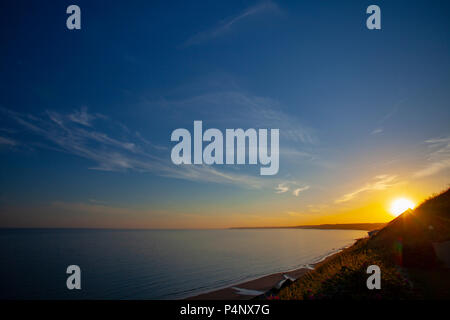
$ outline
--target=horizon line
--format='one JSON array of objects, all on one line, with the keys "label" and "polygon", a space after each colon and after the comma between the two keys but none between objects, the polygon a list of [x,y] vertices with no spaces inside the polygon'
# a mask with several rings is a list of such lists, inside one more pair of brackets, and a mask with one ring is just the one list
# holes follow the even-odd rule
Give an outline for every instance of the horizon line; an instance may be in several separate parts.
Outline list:
[{"label": "horizon line", "polygon": [[108,230],[112,231],[117,230],[140,231],[184,231],[193,230],[191,231],[200,230],[226,230],[249,229],[288,229],[303,228],[316,227],[314,228],[323,227],[341,226],[376,225],[384,225],[389,222],[370,222],[368,223],[336,223],[314,224],[297,225],[285,226],[237,226],[216,228],[210,227],[212,228],[127,228],[95,227],[35,227],[31,226],[29,227],[0,227],[0,230],[68,230]]}]

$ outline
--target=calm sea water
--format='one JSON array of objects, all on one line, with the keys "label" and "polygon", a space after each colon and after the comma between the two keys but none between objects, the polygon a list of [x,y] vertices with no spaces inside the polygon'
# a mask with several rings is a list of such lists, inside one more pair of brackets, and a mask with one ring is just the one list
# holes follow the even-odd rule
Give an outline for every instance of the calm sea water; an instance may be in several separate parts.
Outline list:
[{"label": "calm sea water", "polygon": [[[260,230],[83,230],[45,229],[47,230],[0,230],[1,262],[0,266],[1,298],[52,299],[179,299],[238,283],[272,273],[291,270],[317,261],[328,254],[352,243],[357,238],[364,237],[367,233],[363,231],[333,230],[274,229]],[[66,267],[72,263],[81,267],[82,289],[69,291],[66,287]]]}]

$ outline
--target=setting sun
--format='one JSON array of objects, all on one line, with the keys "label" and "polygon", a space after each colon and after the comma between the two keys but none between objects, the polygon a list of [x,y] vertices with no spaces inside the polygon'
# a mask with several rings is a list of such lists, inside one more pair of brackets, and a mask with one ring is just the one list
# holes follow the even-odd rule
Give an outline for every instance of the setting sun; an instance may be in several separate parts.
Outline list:
[{"label": "setting sun", "polygon": [[408,199],[404,198],[400,198],[393,201],[390,208],[390,213],[395,216],[397,216],[409,209],[413,209],[415,206],[415,204],[411,201]]}]

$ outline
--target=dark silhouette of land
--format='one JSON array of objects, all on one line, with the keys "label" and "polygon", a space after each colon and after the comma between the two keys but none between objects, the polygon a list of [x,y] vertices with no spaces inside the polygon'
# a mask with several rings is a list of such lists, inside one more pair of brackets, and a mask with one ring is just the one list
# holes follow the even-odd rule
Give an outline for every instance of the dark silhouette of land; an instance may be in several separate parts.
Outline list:
[{"label": "dark silhouette of land", "polygon": [[[274,289],[259,298],[304,299],[414,299],[450,299],[450,293],[450,189],[425,201],[413,210],[408,210],[393,220],[377,232],[372,232],[370,236],[359,240],[352,246],[330,257],[318,265],[299,279],[279,290]],[[380,290],[369,290],[366,285],[368,276],[366,268],[371,265],[380,266],[382,283]]]},{"label": "dark silhouette of land", "polygon": [[[288,272],[270,275],[237,285],[240,289],[266,291],[253,299],[293,299],[297,300],[320,299],[450,299],[450,189],[430,198],[413,210],[408,210],[388,223],[331,224],[278,227],[240,227],[231,229],[266,229],[279,228],[367,230],[370,236],[357,240],[354,245],[337,253],[314,265],[314,270],[302,268]],[[252,299],[253,296],[238,295],[234,286],[189,298],[206,300],[217,299]],[[381,290],[369,290],[366,284],[368,276],[366,268],[371,265],[378,265],[381,271]],[[294,278],[283,281],[288,274]]]}]

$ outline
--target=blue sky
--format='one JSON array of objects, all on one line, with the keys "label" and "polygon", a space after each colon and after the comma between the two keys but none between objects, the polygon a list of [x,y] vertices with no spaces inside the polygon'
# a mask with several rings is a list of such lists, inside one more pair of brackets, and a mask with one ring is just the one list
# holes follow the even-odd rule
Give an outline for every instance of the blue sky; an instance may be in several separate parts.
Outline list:
[{"label": "blue sky", "polygon": [[[225,1],[221,2],[111,1],[11,1],[2,5],[0,66],[2,77],[0,89],[0,202],[3,226],[174,227],[224,227],[239,224],[290,224],[314,222],[333,214],[353,212],[347,219],[356,222],[372,220],[353,211],[364,210],[375,201],[383,202],[393,194],[406,193],[417,201],[448,186],[450,161],[450,36],[449,3],[444,1],[377,1],[382,13],[382,30],[368,30],[365,23],[368,1]],[[170,133],[177,128],[192,129],[194,120],[202,120],[204,128],[280,128],[280,171],[275,177],[259,176],[259,166],[174,166],[170,160]],[[74,3],[81,7],[82,30],[70,31],[65,27],[67,6]]]}]

